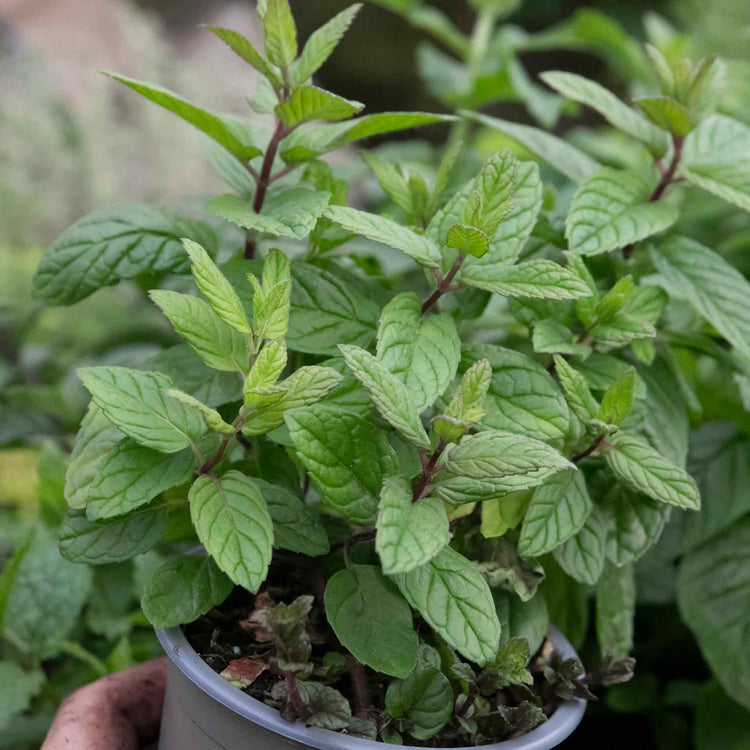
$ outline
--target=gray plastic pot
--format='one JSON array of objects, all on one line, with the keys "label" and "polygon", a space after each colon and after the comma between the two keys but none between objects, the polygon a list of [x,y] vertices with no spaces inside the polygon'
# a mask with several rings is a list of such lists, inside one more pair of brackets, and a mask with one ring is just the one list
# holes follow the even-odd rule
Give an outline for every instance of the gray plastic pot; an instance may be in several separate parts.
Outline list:
[{"label": "gray plastic pot", "polygon": [[[303,723],[291,723],[281,718],[278,712],[229,684],[208,666],[189,644],[180,627],[157,630],[157,636],[169,659],[167,687],[161,723],[159,750],[287,750],[291,747],[325,750],[383,750],[388,747],[397,750],[419,750],[408,746],[386,745],[325,730],[305,727]],[[556,746],[571,734],[580,722],[585,710],[585,700],[575,700],[561,704],[547,722],[523,737],[483,747],[500,750],[547,750]],[[571,644],[553,627],[550,635],[556,647],[565,658],[578,657]]]}]

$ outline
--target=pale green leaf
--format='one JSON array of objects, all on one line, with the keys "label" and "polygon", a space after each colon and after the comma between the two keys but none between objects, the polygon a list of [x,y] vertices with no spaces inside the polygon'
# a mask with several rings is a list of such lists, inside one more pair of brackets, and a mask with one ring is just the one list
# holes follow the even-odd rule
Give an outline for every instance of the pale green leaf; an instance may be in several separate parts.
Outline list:
[{"label": "pale green leaf", "polygon": [[637,437],[624,432],[620,432],[607,438],[610,447],[605,452],[605,457],[609,466],[617,477],[633,489],[661,502],[697,511],[700,507],[700,495],[695,481],[683,470],[671,464],[654,449]]},{"label": "pale green leaf", "polygon": [[440,252],[438,246],[432,241],[426,237],[418,234],[388,219],[356,209],[338,206],[329,206],[324,213],[326,217],[341,226],[346,230],[401,251],[413,258],[420,264],[430,267],[438,267],[440,260]]},{"label": "pale green leaf", "polygon": [[577,355],[584,357],[591,353],[591,347],[578,342],[578,337],[574,335],[570,329],[561,322],[550,319],[544,319],[535,323],[533,327],[532,344],[535,352],[570,355]]},{"label": "pale green leaf", "polygon": [[367,388],[375,405],[382,416],[407,439],[420,447],[429,448],[431,443],[420,420],[418,407],[413,403],[411,394],[406,385],[388,370],[385,365],[365,350],[355,346],[341,344],[339,348],[348,366],[360,382]]},{"label": "pale green leaf", "polygon": [[395,473],[397,469],[396,456],[389,444],[385,433],[370,421],[336,407],[322,404],[287,415],[286,420],[297,454],[305,466],[328,503],[354,523],[364,524],[372,523],[377,513],[380,491],[384,478]]},{"label": "pale green leaf", "polygon": [[218,606],[228,597],[234,587],[232,581],[221,572],[214,561],[210,557],[184,554],[174,557],[152,571],[141,598],[141,606],[145,615],[155,628],[167,628],[194,622],[197,618]]},{"label": "pale green leaf", "polygon": [[253,303],[253,321],[257,338],[275,339],[287,335],[290,310],[291,286],[291,274],[289,261],[283,253],[277,249],[271,249],[265,259],[263,269],[262,283],[258,283],[254,276],[249,276],[254,288]]},{"label": "pale green leaf", "polygon": [[570,470],[552,477],[543,485],[535,490],[525,515],[518,544],[519,553],[525,556],[536,557],[553,550],[578,533],[583,527],[593,507],[588,492],[584,476],[580,471]]},{"label": "pale green leaf", "polygon": [[623,423],[632,410],[633,405],[634,389],[636,373],[635,368],[630,367],[619,379],[608,388],[603,397],[598,418],[606,423],[619,426]]},{"label": "pale green leaf", "polygon": [[246,405],[253,405],[262,401],[264,397],[256,391],[275,385],[287,364],[287,349],[283,339],[276,339],[266,343],[259,353],[244,383],[243,389]]},{"label": "pale green leaf", "polygon": [[273,67],[254,47],[249,40],[237,32],[226,28],[208,26],[206,28],[224,42],[240,57],[253,67],[270,81],[274,86],[279,87],[282,83],[280,77]]},{"label": "pale green leaf", "polygon": [[142,445],[166,453],[175,453],[195,443],[205,431],[203,420],[191,409],[176,401],[165,396],[164,391],[173,385],[172,381],[164,375],[118,367],[92,367],[78,369],[78,375],[91,393],[94,401],[106,417],[121,430]]},{"label": "pale green leaf", "polygon": [[290,9],[288,0],[264,0],[263,12],[259,12],[260,19],[266,46],[266,53],[270,61],[281,68],[285,68],[291,65],[297,55],[297,33],[295,23]]},{"label": "pale green leaf", "polygon": [[351,101],[314,86],[303,86],[293,91],[289,98],[275,107],[276,116],[288,129],[315,120],[333,121],[347,119],[361,111],[365,105],[358,102]]},{"label": "pale green leaf", "polygon": [[215,237],[209,227],[148,206],[129,205],[95,212],[83,217],[64,232],[44,253],[34,278],[34,295],[52,305],[68,305],[80,301],[98,289],[149,273],[180,273],[187,269],[187,263],[181,243],[182,237],[191,237],[209,247],[215,245]]},{"label": "pale green leaf", "polygon": [[532,491],[520,491],[512,493],[484,502],[481,507],[482,514],[481,525],[482,536],[487,539],[503,536],[509,530],[517,527],[522,521],[533,493]]},{"label": "pale green leaf", "polygon": [[446,315],[422,317],[420,299],[413,293],[403,293],[395,297],[384,307],[380,318],[377,337],[377,357],[389,371],[405,384],[411,393],[414,406],[420,412],[432,404],[444,392],[455,376],[460,358],[460,342],[453,319]]},{"label": "pale green leaf", "polygon": [[436,498],[426,497],[413,504],[411,487],[408,481],[400,477],[386,477],[381,493],[377,524],[376,547],[384,574],[405,573],[427,562],[437,555],[450,541],[449,523],[443,502]]},{"label": "pale green leaf", "polygon": [[234,469],[219,478],[206,475],[199,477],[189,491],[191,516],[197,535],[209,554],[232,581],[252,592],[256,592],[265,579],[272,554],[273,531],[272,520],[266,503],[257,485],[249,478]]},{"label": "pale green leaf", "polygon": [[500,626],[489,586],[475,565],[448,546],[428,563],[407,573],[394,576],[395,581],[410,604],[442,638],[467,658],[481,666],[486,664],[496,656],[500,640]]},{"label": "pale green leaf", "polygon": [[608,168],[604,168],[583,184],[574,197],[565,223],[565,233],[571,251],[587,255],[595,255],[627,246],[665,230],[677,220],[680,211],[670,203],[650,201],[653,186],[636,173]]},{"label": "pale green leaf", "polygon": [[618,567],[607,563],[597,585],[596,594],[596,624],[597,636],[602,654],[609,654],[615,659],[627,657],[633,647],[633,622],[636,599],[636,589],[633,565]]},{"label": "pale green leaf", "polygon": [[563,357],[555,356],[554,361],[557,374],[564,389],[568,403],[575,414],[584,424],[598,418],[601,407],[592,394],[584,376],[570,365]]},{"label": "pale green leaf", "polygon": [[236,428],[224,421],[219,412],[207,406],[192,396],[176,389],[167,389],[165,393],[168,397],[173,398],[200,414],[209,430],[225,435],[235,435]]},{"label": "pale green leaf", "polygon": [[335,573],[329,580],[325,590],[325,606],[327,618],[338,638],[348,651],[360,662],[379,672],[396,677],[407,677],[414,667],[417,655],[418,638],[412,624],[412,617],[407,603],[392,583],[384,577],[377,566],[355,565]]},{"label": "pale green leaf", "polygon": [[671,96],[662,95],[635,99],[634,104],[645,114],[649,121],[665,131],[673,133],[678,136],[685,136],[693,129],[694,125],[689,109]]},{"label": "pale green leaf", "polygon": [[594,507],[582,527],[576,534],[554,550],[554,556],[557,562],[566,573],[579,582],[592,585],[597,583],[603,571],[605,563],[605,543],[606,529],[604,521],[598,507]]},{"label": "pale green leaf", "polygon": [[225,323],[211,308],[206,302],[196,297],[167,290],[153,290],[149,293],[151,298],[165,314],[177,333],[182,336],[197,355],[210,367],[217,370],[229,372],[247,372],[249,360],[249,350],[247,338]]},{"label": "pale green leaf", "polygon": [[460,224],[454,224],[449,230],[447,235],[446,242],[447,246],[458,251],[461,255],[470,255],[479,259],[489,251],[489,242],[487,234],[480,230],[473,227]]},{"label": "pale green leaf", "polygon": [[523,638],[528,642],[531,653],[535,653],[543,643],[548,634],[550,619],[545,599],[540,591],[533,598],[525,602],[513,593],[500,589],[494,589],[493,594],[496,609],[501,626],[501,642],[506,642],[511,638]]}]

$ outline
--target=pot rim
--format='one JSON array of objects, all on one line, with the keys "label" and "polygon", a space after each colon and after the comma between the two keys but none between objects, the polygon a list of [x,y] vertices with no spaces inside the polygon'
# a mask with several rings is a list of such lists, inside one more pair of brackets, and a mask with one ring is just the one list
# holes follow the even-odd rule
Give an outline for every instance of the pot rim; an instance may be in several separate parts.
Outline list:
[{"label": "pot rim", "polygon": [[[277,710],[248,695],[219,676],[199,655],[189,643],[181,627],[175,627],[156,630],[157,638],[168,657],[188,679],[213,699],[248,720],[284,737],[310,746],[319,750],[373,750],[386,747],[395,750],[421,750],[415,746],[391,745],[342,734],[338,732],[306,726],[299,722],[293,723],[283,719]],[[561,703],[550,718],[542,725],[524,736],[485,746],[489,750],[545,750],[561,742],[573,732],[581,721],[586,708],[586,700],[576,699]],[[555,627],[551,625],[549,634],[555,646],[565,658],[579,658],[569,642]],[[453,750],[476,750],[473,746]]]}]

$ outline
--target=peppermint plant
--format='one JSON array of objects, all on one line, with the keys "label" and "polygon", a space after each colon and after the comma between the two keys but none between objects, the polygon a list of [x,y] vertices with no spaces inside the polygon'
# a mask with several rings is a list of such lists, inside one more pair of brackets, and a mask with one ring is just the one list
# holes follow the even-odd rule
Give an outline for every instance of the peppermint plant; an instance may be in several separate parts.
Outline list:
[{"label": "peppermint plant", "polygon": [[[643,53],[647,72],[659,88],[629,105],[593,81],[558,71],[541,77],[562,99],[594,108],[633,141],[631,166],[605,166],[577,146],[538,129],[462,109],[463,122],[428,173],[406,168],[371,149],[360,156],[386,200],[382,213],[348,205],[348,185],[321,156],[367,136],[456,119],[422,112],[358,116],[363,107],[310,83],[361,8],[352,5],[315,32],[301,49],[287,0],[259,2],[264,52],[233,30],[209,29],[253,67],[259,76],[250,118],[212,114],[160,88],[117,75],[112,77],[196,127],[212,140],[210,159],[233,192],[208,200],[211,222],[182,218],[145,206],[96,213],[71,226],[45,254],[36,276],[36,293],[51,304],[72,304],[103,286],[136,279],[183,341],[135,367],[91,366],[78,371],[92,399],[72,452],[65,492],[70,509],[61,529],[61,553],[71,561],[116,563],[155,549],[164,557],[145,588],[142,609],[157,628],[210,621],[219,606],[250,636],[239,658],[226,636],[195,642],[200,651],[224,660],[222,676],[275,706],[288,718],[389,742],[475,745],[517,736],[539,725],[559,702],[630,678],[637,563],[659,539],[671,515],[699,512],[702,493],[687,470],[688,412],[696,402],[692,351],[721,364],[747,396],[750,285],[735,267],[680,229],[685,192],[702,189],[747,209],[748,164],[729,155],[750,133],[741,122],[716,114],[722,67],[717,59],[671,63],[654,47]],[[684,576],[685,615],[726,687],[733,684],[718,662],[740,649],[741,625],[712,640],[688,594],[710,565],[700,556]],[[602,663],[587,674],[576,660],[562,660],[546,640],[550,618],[579,644],[589,594],[593,592]],[[457,179],[459,154],[476,157],[465,141],[475,123],[500,134],[503,143],[465,182]],[[476,0],[480,22],[466,54],[480,72],[506,3]],[[425,4],[407,3],[423,25],[449,32]]]}]

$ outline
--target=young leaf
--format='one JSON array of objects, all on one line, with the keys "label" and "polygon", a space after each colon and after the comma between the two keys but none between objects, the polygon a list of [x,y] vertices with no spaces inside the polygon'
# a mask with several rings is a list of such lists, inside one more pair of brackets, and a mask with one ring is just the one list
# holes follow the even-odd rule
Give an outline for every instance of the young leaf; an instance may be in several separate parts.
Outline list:
[{"label": "young leaf", "polygon": [[222,118],[215,114],[191,104],[165,88],[155,86],[120,75],[112,73],[105,74],[181,118],[206,134],[243,163],[261,154],[261,150],[251,145],[247,145],[241,142],[227,123]]},{"label": "young leaf", "polygon": [[309,264],[296,262],[293,266],[293,284],[287,345],[293,350],[318,354],[338,355],[338,343],[367,346],[374,337],[380,309],[377,303],[332,273]]},{"label": "young leaf", "polygon": [[208,26],[207,29],[223,41],[240,57],[252,66],[260,73],[268,79],[275,88],[282,87],[282,82],[278,74],[271,65],[253,46],[249,40],[237,32],[226,28]]},{"label": "young leaf", "polygon": [[487,234],[477,228],[460,224],[454,224],[448,231],[446,242],[447,246],[458,251],[462,255],[470,255],[479,259],[489,251],[489,240]]},{"label": "young leaf", "polygon": [[124,438],[106,453],[94,476],[91,477],[85,505],[87,518],[94,520],[123,515],[144,505],[162,492],[189,481],[192,477],[196,461],[194,454],[188,450],[166,455],[141,445],[129,438]]},{"label": "young leaf", "polygon": [[125,516],[95,521],[88,520],[82,511],[74,510],[69,511],[61,525],[59,534],[60,554],[71,562],[97,565],[121,562],[148,551],[158,543],[166,528],[166,512],[158,507],[138,509]]},{"label": "young leaf", "polygon": [[294,493],[282,486],[273,484],[257,478],[253,480],[259,488],[267,504],[273,523],[275,548],[288,550],[313,557],[328,554],[330,546],[325,529],[308,505]]},{"label": "young leaf", "polygon": [[243,432],[248,435],[264,434],[282,425],[286,413],[318,402],[334,389],[343,378],[331,368],[318,366],[306,366],[300,368],[280,384],[280,391],[276,391],[252,406],[252,412],[247,423],[243,427]]},{"label": "young leaf", "polygon": [[389,716],[404,721],[404,730],[417,740],[426,740],[440,732],[448,721],[453,710],[454,699],[453,690],[448,679],[437,667],[418,667],[406,679],[393,681],[389,684],[385,697],[385,706]]},{"label": "young leaf", "polygon": [[540,129],[472,112],[461,112],[464,116],[490,128],[499,130],[520,143],[574,182],[579,183],[586,181],[600,169],[600,165],[593,159],[570,144]]},{"label": "young leaf", "polygon": [[440,252],[438,246],[428,238],[417,234],[406,228],[388,219],[356,209],[338,206],[329,206],[325,212],[325,216],[348,231],[358,234],[372,240],[401,251],[408,255],[422,265],[429,267],[437,267],[440,262]]},{"label": "young leaf", "polygon": [[205,426],[200,416],[193,410],[176,401],[165,396],[164,391],[173,385],[171,380],[164,375],[117,367],[90,367],[78,369],[78,374],[103,414],[123,432],[144,446],[165,453],[175,453],[195,443],[205,431]]},{"label": "young leaf", "polygon": [[486,413],[482,420],[483,427],[517,433],[544,441],[560,440],[566,436],[569,426],[569,410],[564,398],[550,374],[537,363],[522,353],[496,346],[482,345],[466,345],[464,349],[464,356],[469,362],[485,357],[492,365],[492,378],[488,394],[483,405]]},{"label": "young leaf", "polygon": [[591,353],[591,347],[585,344],[579,343],[577,338],[567,326],[560,322],[550,319],[544,319],[535,323],[533,327],[532,344],[535,352],[571,355],[578,355],[585,357]]},{"label": "young leaf", "polygon": [[237,195],[225,194],[209,201],[208,207],[215,214],[245,229],[250,229],[273,235],[302,239],[310,233],[329,202],[331,194],[325,191],[316,191],[303,187],[296,187],[270,197],[264,204],[262,213],[256,213],[248,203]]},{"label": "young leaf", "polygon": [[630,653],[633,643],[633,621],[636,599],[636,590],[633,566],[616,567],[608,563],[605,567],[596,589],[596,631],[602,654],[609,654],[616,659],[624,658]]},{"label": "young leaf", "polygon": [[288,99],[278,104],[275,108],[276,115],[287,128],[293,128],[314,120],[336,121],[350,118],[362,110],[364,105],[358,102],[348,100],[314,86],[302,86],[294,91]]},{"label": "young leaf", "polygon": [[522,521],[529,503],[533,495],[533,491],[520,491],[484,502],[481,507],[482,514],[481,527],[482,536],[486,539],[501,537],[509,530],[517,527]]},{"label": "young leaf", "polygon": [[623,423],[632,410],[635,379],[635,368],[631,367],[617,381],[608,388],[603,397],[598,417],[603,422],[619,426]]},{"label": "young leaf", "polygon": [[142,595],[141,604],[144,613],[155,628],[168,628],[192,622],[213,608],[219,606],[231,593],[234,585],[230,579],[221,572],[211,557],[185,554],[177,556],[168,560],[152,572]]},{"label": "young leaf", "polygon": [[221,371],[246,373],[249,361],[249,350],[247,338],[226,324],[211,308],[206,302],[196,297],[167,290],[150,290],[149,296],[165,314],[176,331],[208,366]]},{"label": "young leaf", "polygon": [[286,420],[298,456],[308,470],[327,501],[354,523],[365,524],[372,523],[377,512],[380,490],[384,477],[394,474],[397,469],[396,456],[389,444],[385,433],[368,420],[334,407],[323,404],[287,415]]},{"label": "young leaf", "polygon": [[555,356],[554,361],[557,374],[564,389],[568,403],[578,418],[585,424],[599,418],[600,406],[592,394],[584,376],[572,367],[563,357]]},{"label": "young leaf", "polygon": [[276,339],[286,335],[288,327],[291,291],[291,276],[289,260],[277,249],[271,249],[264,261],[262,283],[258,284],[253,275],[249,276],[254,285],[253,308],[253,321],[258,338]]},{"label": "young leaf", "polygon": [[453,319],[446,315],[438,315],[425,318],[421,315],[421,303],[415,293],[403,293],[393,298],[383,309],[379,323],[377,339],[377,357],[389,371],[405,384],[411,393],[414,406],[419,413],[432,404],[444,392],[455,376],[460,358],[460,342]]},{"label": "young leaf", "polygon": [[63,233],[45,252],[34,277],[34,296],[54,305],[68,305],[82,300],[98,289],[148,273],[177,273],[185,270],[186,260],[181,243],[181,237],[190,237],[210,247],[215,245],[216,240],[212,230],[206,225],[146,206],[130,205],[92,213],[79,220]]},{"label": "young leaf", "polygon": [[396,376],[391,374],[380,361],[363,349],[355,346],[341,344],[339,348],[348,366],[360,382],[367,388],[375,405],[382,416],[409,441],[422,448],[430,448],[430,442],[419,416],[419,412],[407,387]]},{"label": "young leaf", "polygon": [[412,624],[412,617],[407,603],[390,581],[384,577],[376,566],[355,565],[335,573],[326,584],[324,600],[327,618],[338,638],[348,651],[360,662],[379,672],[401,678],[407,677],[414,668],[417,656],[418,638]]},{"label": "young leaf", "polygon": [[649,445],[638,438],[625,432],[620,432],[607,438],[612,447],[604,453],[608,464],[616,476],[633,489],[661,502],[697,511],[700,507],[700,495],[695,481],[683,470],[671,464]]},{"label": "young leaf", "polygon": [[665,131],[671,132],[675,135],[684,137],[693,129],[694,125],[689,109],[672,97],[663,95],[659,96],[644,97],[634,100],[634,104],[645,114],[649,121]]},{"label": "young leaf", "polygon": [[235,435],[236,428],[224,421],[219,412],[207,406],[195,398],[177,389],[167,389],[164,394],[171,398],[174,398],[183,404],[196,411],[200,414],[209,430],[226,435]]},{"label": "young leaf", "polygon": [[446,547],[428,563],[407,573],[395,575],[394,579],[409,603],[443,639],[468,659],[483,666],[496,656],[500,639],[500,626],[489,586],[475,565],[450,547]]},{"label": "young leaf", "polygon": [[660,127],[656,127],[639,112],[626,105],[616,96],[596,82],[575,74],[556,71],[542,73],[540,77],[547,84],[567,98],[593,108],[597,111],[614,127],[644,142],[655,156],[660,157],[666,153],[669,143],[668,136]]},{"label": "young leaf", "polygon": [[692,305],[734,346],[746,356],[750,356],[750,282],[737,270],[716,253],[696,241],[683,236],[675,236],[663,243],[657,251],[652,251],[652,259],[659,273],[656,280],[671,295]]},{"label": "young leaf", "polygon": [[287,365],[287,349],[283,339],[276,339],[266,343],[259,353],[250,372],[245,380],[243,388],[246,405],[252,406],[263,401],[263,397],[258,390],[275,385]]},{"label": "young leaf", "polygon": [[591,512],[592,506],[583,474],[579,471],[569,470],[552,477],[543,485],[535,490],[525,515],[517,549],[522,556],[537,557],[555,549],[579,532],[582,528]]},{"label": "young leaf", "polygon": [[605,563],[605,546],[606,528],[598,507],[594,507],[580,530],[572,537],[555,549],[553,553],[556,561],[565,572],[579,582],[592,585],[596,584],[602,574]]},{"label": "young leaf", "polygon": [[196,243],[185,239],[183,243],[192,263],[192,273],[198,288],[205,297],[213,310],[223,321],[240,333],[251,334],[252,330],[247,320],[241,301],[229,282],[203,248]]},{"label": "young leaf", "polygon": [[291,80],[293,86],[299,86],[305,83],[324,64],[348,29],[362,6],[359,2],[342,11],[324,25],[311,34],[304,47],[303,51],[298,60],[293,63],[291,70]]},{"label": "young leaf", "polygon": [[380,558],[383,572],[388,575],[407,572],[427,562],[440,552],[450,541],[449,523],[444,504],[438,498],[426,497],[413,504],[411,485],[402,477],[386,477],[380,497],[380,505],[377,521],[376,549]]},{"label": "young leaf", "polygon": [[529,644],[525,639],[518,637],[511,637],[501,646],[495,658],[487,667],[487,671],[498,677],[503,686],[512,685],[533,685],[533,677],[527,667],[531,656]]},{"label": "young leaf", "polygon": [[297,56],[297,33],[295,23],[287,0],[265,0],[263,13],[259,13],[266,46],[266,54],[271,62],[283,69],[289,67]]},{"label": "young leaf", "polygon": [[583,184],[574,197],[566,220],[565,233],[571,251],[587,255],[594,255],[621,248],[663,231],[677,220],[679,212],[676,207],[664,202],[651,202],[650,198],[653,187],[635,172],[604,168]]},{"label": "young leaf", "polygon": [[255,593],[265,579],[272,554],[273,528],[268,508],[258,487],[252,480],[239,472],[231,470],[219,478],[206,475],[200,476],[191,487],[188,495],[192,521],[199,539],[220,568],[235,583]]}]

